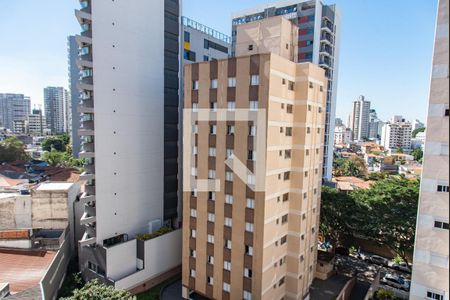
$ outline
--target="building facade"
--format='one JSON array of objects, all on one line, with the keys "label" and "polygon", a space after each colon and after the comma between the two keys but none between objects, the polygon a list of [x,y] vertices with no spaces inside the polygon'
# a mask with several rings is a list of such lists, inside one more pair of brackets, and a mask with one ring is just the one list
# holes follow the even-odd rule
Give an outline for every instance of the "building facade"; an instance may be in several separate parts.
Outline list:
[{"label": "building facade", "polygon": [[186,17],[182,17],[183,31],[183,53],[184,63],[192,63],[228,58],[231,52],[231,37],[190,19]]},{"label": "building facade", "polygon": [[252,22],[275,16],[283,15],[292,21],[297,27],[298,56],[297,60],[299,63],[304,62],[311,62],[324,68],[328,79],[328,92],[326,112],[326,122],[324,142],[325,147],[324,156],[324,169],[323,171],[324,179],[330,181],[332,176],[332,168],[334,137],[333,131],[335,126],[336,101],[339,64],[340,38],[340,15],[335,5],[325,5],[319,0],[290,0],[265,5],[235,13],[232,20],[233,24],[232,33],[233,44],[232,55],[236,54],[236,45],[237,31],[236,29],[238,25]]},{"label": "building facade", "polygon": [[78,134],[78,129],[80,126],[80,117],[79,108],[80,102],[79,95],[80,93],[77,86],[79,78],[79,71],[78,67],[77,62],[79,55],[79,50],[77,42],[75,36],[69,36],[67,40],[68,58],[68,75],[69,81],[70,103],[70,112],[68,109],[68,121],[70,125],[69,128],[69,132],[71,139],[72,152],[75,158],[78,158],[78,155],[81,149],[81,140]]},{"label": "building facade", "polygon": [[[159,276],[181,265],[181,231],[177,230],[179,214],[178,191],[178,135],[179,119],[180,5],[178,0],[134,0],[132,5],[125,1],[100,1],[82,0],[80,9],[75,14],[82,28],[81,34],[76,36],[80,55],[77,63],[80,69],[79,89],[81,102],[79,110],[82,115],[81,126],[78,132],[82,139],[82,147],[79,157],[88,160],[81,178],[87,181],[79,201],[84,205],[84,214],[79,223],[85,227],[85,232],[79,244],[79,264],[84,279],[98,278],[120,289],[149,288],[160,280]],[[138,238],[140,234],[151,234],[159,230],[164,225],[174,232],[154,239]]]},{"label": "building facade", "polygon": [[394,116],[392,120],[384,125],[382,130],[381,143],[382,146],[391,153],[394,153],[401,149],[405,153],[409,154],[412,149],[411,143],[412,137],[412,124],[406,121],[403,117],[399,116]]},{"label": "building facade", "polygon": [[369,134],[368,138],[372,140],[377,140],[381,139],[382,129],[383,125],[384,127],[384,122],[378,118],[378,117],[377,113],[375,109],[371,109],[370,111],[369,118]]},{"label": "building facade", "polygon": [[30,98],[21,94],[0,94],[0,127],[12,130],[14,129],[14,121],[19,121],[20,124],[27,120],[30,113],[31,107],[31,103]]},{"label": "building facade", "polygon": [[353,102],[352,112],[350,116],[350,128],[353,134],[353,141],[362,141],[369,138],[369,134],[370,130],[369,131],[370,117],[370,110],[371,102],[364,99],[366,98],[362,95],[358,97],[358,100]]},{"label": "building facade", "polygon": [[412,281],[410,296],[411,300],[426,299],[449,300],[449,184],[449,42],[449,0],[440,0],[439,4],[431,84],[423,168],[416,235]]},{"label": "building facade", "polygon": [[[309,294],[309,288],[314,278],[317,259],[317,235],[319,228],[320,196],[322,177],[323,143],[326,116],[327,80],[324,69],[309,63],[296,63],[289,60],[290,53],[281,50],[275,54],[252,54],[224,60],[189,65],[185,66],[184,95],[184,106],[198,116],[203,109],[227,115],[228,119],[185,124],[184,146],[183,239],[183,298],[187,299],[194,293],[213,299],[280,299],[284,297],[302,299]],[[190,185],[198,179],[215,180],[220,189],[199,192],[196,185]],[[251,173],[230,167],[224,161],[240,159]],[[247,119],[253,113],[262,113],[263,118],[256,121]],[[273,26],[272,20],[268,19],[266,23],[253,25],[257,27],[266,25]],[[249,34],[254,28],[242,27],[250,32],[241,35]],[[284,23],[283,16],[275,24]],[[241,109],[246,117],[242,119]],[[233,166],[241,165],[233,162]]]},{"label": "building facade", "polygon": [[67,107],[69,96],[68,91],[62,87],[45,87],[44,90],[44,109],[46,118],[47,126],[51,131],[52,134],[59,134],[67,132]]},{"label": "building facade", "polygon": [[39,135],[43,136],[45,132],[46,134],[47,125],[45,116],[42,114],[42,110],[40,109],[33,109],[32,114],[29,115],[28,120],[28,130],[30,134]]},{"label": "building facade", "polygon": [[345,144],[349,144],[352,140],[352,133],[350,129],[345,126],[340,125],[342,126],[336,126],[335,129],[334,133],[335,137],[334,142],[335,140],[335,145]]}]

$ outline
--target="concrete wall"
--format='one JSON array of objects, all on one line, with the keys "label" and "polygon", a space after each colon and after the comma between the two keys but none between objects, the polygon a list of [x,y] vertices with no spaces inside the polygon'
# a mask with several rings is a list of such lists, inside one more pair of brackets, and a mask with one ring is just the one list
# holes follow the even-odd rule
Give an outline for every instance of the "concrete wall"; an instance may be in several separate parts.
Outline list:
[{"label": "concrete wall", "polygon": [[11,196],[5,197],[0,199],[0,230],[8,229],[25,228],[31,228],[31,198],[29,195],[23,196],[16,194],[12,194]]},{"label": "concrete wall", "polygon": [[106,254],[106,258],[107,264],[106,273],[107,277],[113,280],[119,280],[123,278],[136,272],[137,268],[137,240],[132,240],[109,248],[107,248]]},{"label": "concrete wall", "polygon": [[57,298],[58,291],[62,284],[66,274],[66,269],[71,257],[70,242],[67,240],[65,240],[57,254],[54,258],[46,273],[40,282],[41,290],[43,293],[43,299],[48,300],[52,300]]},{"label": "concrete wall", "polygon": [[[144,245],[144,269],[129,276],[115,282],[115,287],[118,289],[132,289],[140,284],[160,275],[180,265],[181,265],[182,235],[182,230],[178,230],[145,242]],[[136,259],[136,253],[134,257]]]},{"label": "concrete wall", "polygon": [[43,228],[48,229],[67,228],[69,217],[67,202],[67,192],[63,191],[40,191],[32,190],[32,213],[31,218],[32,224],[32,228]]}]

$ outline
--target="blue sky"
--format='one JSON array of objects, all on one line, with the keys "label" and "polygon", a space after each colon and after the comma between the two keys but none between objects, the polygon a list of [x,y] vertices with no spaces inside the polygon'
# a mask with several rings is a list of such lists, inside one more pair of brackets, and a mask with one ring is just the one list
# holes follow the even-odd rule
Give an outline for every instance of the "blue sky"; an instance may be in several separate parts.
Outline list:
[{"label": "blue sky", "polygon": [[[336,3],[341,11],[342,19],[342,32],[337,111],[337,116],[346,120],[351,108],[351,103],[360,94],[364,94],[383,119],[387,119],[394,114],[402,114],[407,118],[425,120],[429,87],[437,0],[326,0],[325,3]],[[42,89],[46,86],[68,86],[66,36],[80,31],[72,11],[79,5],[77,0],[0,0],[0,35],[2,39],[0,46],[0,92],[12,92],[23,93],[32,97],[32,103],[42,103],[43,94]],[[224,1],[184,0],[183,14],[229,35],[231,28],[230,16],[232,12],[257,5],[272,2],[264,0],[228,0]]]}]

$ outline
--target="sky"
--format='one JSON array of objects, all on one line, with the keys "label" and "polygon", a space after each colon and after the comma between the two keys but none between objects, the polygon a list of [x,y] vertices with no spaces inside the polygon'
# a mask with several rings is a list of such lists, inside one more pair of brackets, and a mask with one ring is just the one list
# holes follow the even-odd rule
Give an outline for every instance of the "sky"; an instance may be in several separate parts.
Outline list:
[{"label": "sky", "polygon": [[[341,40],[340,61],[336,115],[346,121],[350,112],[353,101],[360,95],[365,95],[372,103],[372,108],[376,109],[380,118],[387,121],[393,114],[405,116],[409,120],[419,119],[425,122],[427,110],[435,24],[437,0],[325,0],[324,3],[336,3],[341,13]],[[33,104],[43,104],[43,88],[47,86],[68,86],[67,43],[67,35],[79,33],[79,26],[74,16],[73,10],[79,7],[79,0],[0,0],[0,93],[8,92],[22,93],[31,97]],[[257,5],[273,2],[265,0],[183,0],[183,15],[227,34],[231,33],[231,14],[236,11]]]}]

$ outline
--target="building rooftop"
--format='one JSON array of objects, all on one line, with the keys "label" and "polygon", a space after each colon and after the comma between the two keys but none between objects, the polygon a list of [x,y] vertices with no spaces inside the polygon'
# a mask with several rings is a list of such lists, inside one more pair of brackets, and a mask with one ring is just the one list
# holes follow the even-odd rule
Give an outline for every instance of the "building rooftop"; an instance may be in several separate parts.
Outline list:
[{"label": "building rooftop", "polygon": [[24,291],[38,285],[48,268],[56,254],[56,252],[46,251],[33,251],[11,250],[0,250],[0,275],[1,280],[10,284],[10,292],[13,294]]},{"label": "building rooftop", "polygon": [[182,18],[182,22],[184,26],[192,28],[210,36],[226,43],[230,44],[232,43],[232,39],[230,36],[211,28],[207,26],[197,22],[189,18],[183,16]]},{"label": "building rooftop", "polygon": [[73,185],[73,183],[67,182],[44,182],[39,185],[36,190],[39,191],[68,191]]}]

